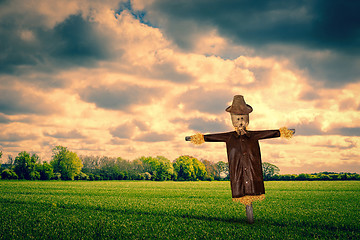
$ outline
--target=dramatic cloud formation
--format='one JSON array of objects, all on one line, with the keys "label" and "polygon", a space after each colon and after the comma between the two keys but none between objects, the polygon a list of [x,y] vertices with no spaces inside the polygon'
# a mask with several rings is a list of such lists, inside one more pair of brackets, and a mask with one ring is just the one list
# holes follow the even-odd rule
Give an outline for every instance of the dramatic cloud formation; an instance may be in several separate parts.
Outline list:
[{"label": "dramatic cloud formation", "polygon": [[359,153],[360,139],[360,46],[360,30],[359,3],[352,1],[237,1],[199,0],[193,1],[133,0],[77,1],[67,0],[59,2],[14,0],[0,2],[0,150],[4,153],[2,162],[6,162],[6,155],[16,156],[20,151],[37,152],[44,161],[50,160],[52,147],[59,145],[66,146],[80,154],[119,156],[130,160],[145,155],[163,155],[170,159],[185,154],[214,161],[226,161],[226,150],[223,143],[206,143],[198,147],[184,141],[185,136],[200,132],[207,133],[231,131],[232,127],[229,114],[225,112],[235,94],[241,94],[254,110],[250,115],[249,130],[276,129],[286,126],[296,129],[296,135],[292,140],[274,139],[261,141],[263,161],[274,163],[285,173],[328,171],[343,171],[360,172]]},{"label": "dramatic cloud formation", "polygon": [[350,82],[358,82],[360,73],[359,65],[360,45],[360,17],[357,10],[360,6],[359,2],[353,1],[346,3],[339,1],[330,1],[326,0],[310,1],[285,0],[266,1],[260,0],[256,1],[220,0],[207,1],[203,0],[191,1],[182,0],[178,1],[155,0],[149,2],[148,19],[165,28],[167,36],[174,40],[181,47],[192,50],[201,36],[214,29],[221,35],[229,38],[239,44],[254,49],[257,54],[273,55],[277,54],[295,60],[299,66],[309,71],[310,77],[323,81],[329,86],[338,86]]}]

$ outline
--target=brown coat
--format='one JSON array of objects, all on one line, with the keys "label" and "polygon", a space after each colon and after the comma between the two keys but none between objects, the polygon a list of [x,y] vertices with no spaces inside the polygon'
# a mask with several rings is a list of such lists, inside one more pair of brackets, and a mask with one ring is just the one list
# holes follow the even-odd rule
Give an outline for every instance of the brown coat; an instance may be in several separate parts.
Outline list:
[{"label": "brown coat", "polygon": [[280,130],[266,130],[264,131],[249,131],[244,135],[238,135],[236,131],[231,132],[212,134],[208,134],[204,135],[204,140],[207,142],[224,142],[226,143],[229,166],[232,195],[233,198],[238,198],[247,195],[259,195],[265,193],[262,170],[260,149],[258,140],[270,138],[280,137]]}]

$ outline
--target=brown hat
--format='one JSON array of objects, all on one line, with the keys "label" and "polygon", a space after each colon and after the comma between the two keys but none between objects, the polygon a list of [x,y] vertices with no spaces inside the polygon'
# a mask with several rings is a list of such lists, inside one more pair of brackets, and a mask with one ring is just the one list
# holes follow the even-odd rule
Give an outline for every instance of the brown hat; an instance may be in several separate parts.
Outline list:
[{"label": "brown hat", "polygon": [[245,103],[244,98],[242,95],[235,95],[233,99],[232,105],[226,108],[226,111],[233,114],[245,115],[251,113],[253,110],[251,106]]}]

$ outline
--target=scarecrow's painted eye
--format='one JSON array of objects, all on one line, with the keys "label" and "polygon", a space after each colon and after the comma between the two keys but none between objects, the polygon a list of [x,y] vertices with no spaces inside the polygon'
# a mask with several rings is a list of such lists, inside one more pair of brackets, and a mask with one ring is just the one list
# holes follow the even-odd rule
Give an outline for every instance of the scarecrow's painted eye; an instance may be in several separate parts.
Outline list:
[{"label": "scarecrow's painted eye", "polygon": [[240,118],[243,120],[243,117]]},{"label": "scarecrow's painted eye", "polygon": [[239,120],[240,120],[240,118],[236,119]]}]

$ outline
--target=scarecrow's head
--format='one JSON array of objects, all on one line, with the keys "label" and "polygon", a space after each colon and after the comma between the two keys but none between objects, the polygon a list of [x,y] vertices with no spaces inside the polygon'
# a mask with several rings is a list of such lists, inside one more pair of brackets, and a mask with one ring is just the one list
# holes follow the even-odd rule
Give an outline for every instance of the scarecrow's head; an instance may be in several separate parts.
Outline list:
[{"label": "scarecrow's head", "polygon": [[245,131],[249,123],[249,115],[252,111],[253,110],[251,106],[245,103],[243,96],[239,95],[235,95],[233,99],[232,105],[227,108],[226,111],[230,113],[231,117],[232,123],[236,131],[240,134],[240,133]]}]

